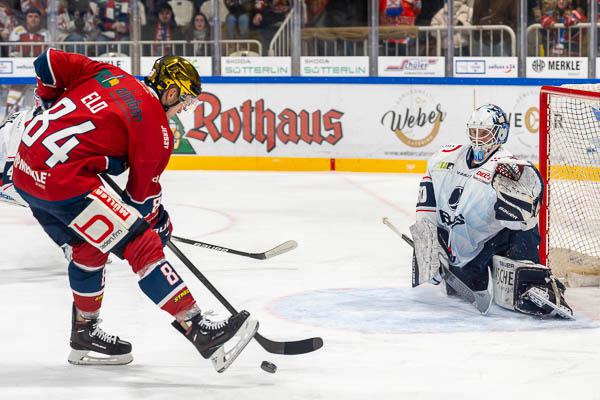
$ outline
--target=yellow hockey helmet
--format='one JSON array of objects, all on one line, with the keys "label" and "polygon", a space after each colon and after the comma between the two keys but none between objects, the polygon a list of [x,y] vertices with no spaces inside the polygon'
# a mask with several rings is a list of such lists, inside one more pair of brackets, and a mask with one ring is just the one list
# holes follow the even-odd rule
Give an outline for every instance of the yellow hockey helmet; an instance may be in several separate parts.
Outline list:
[{"label": "yellow hockey helmet", "polygon": [[164,91],[174,85],[179,89],[179,95],[182,102],[186,96],[191,96],[195,98],[199,96],[201,92],[201,82],[200,77],[196,69],[189,61],[182,57],[178,56],[165,56],[156,60],[149,76],[145,77],[144,81],[155,90],[160,97]]}]

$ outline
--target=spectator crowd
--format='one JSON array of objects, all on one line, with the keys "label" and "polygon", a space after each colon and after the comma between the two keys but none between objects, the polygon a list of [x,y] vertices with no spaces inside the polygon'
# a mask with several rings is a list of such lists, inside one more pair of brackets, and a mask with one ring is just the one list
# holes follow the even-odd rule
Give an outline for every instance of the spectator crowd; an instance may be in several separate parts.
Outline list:
[{"label": "spectator crowd", "polygon": [[[127,47],[118,46],[119,42],[131,41],[132,35],[132,7],[137,6],[139,11],[142,41],[150,43],[151,55],[173,54],[179,51],[169,42],[180,41],[185,44],[185,55],[209,55],[210,46],[198,46],[194,43],[210,42],[212,31],[211,24],[215,23],[215,4],[219,7],[221,38],[227,40],[259,40],[265,55],[270,43],[292,8],[292,0],[10,0],[0,0],[0,26],[1,56],[35,57],[43,51],[44,45],[52,40],[60,42],[75,42],[65,50],[84,52],[94,57],[111,51],[128,52]],[[378,15],[381,28],[380,55],[424,55],[411,53],[418,36],[418,26],[444,27],[449,23],[447,1],[452,1],[453,15],[451,21],[454,26],[504,25],[517,32],[519,0],[378,0]],[[580,30],[569,29],[587,20],[588,0],[527,0],[528,25],[541,24],[544,43],[530,50],[542,55],[572,55],[573,51],[584,51],[575,42],[581,44]],[[369,0],[302,0],[302,24],[306,28],[367,27]],[[486,31],[475,36],[464,30],[457,30],[453,36],[454,52],[458,55],[509,56],[508,40],[498,41],[493,32]],[[429,30],[431,43],[441,40],[443,52],[447,51],[446,33]],[[92,55],[84,44],[88,42],[102,42],[106,45],[93,47]],[[49,30],[49,18],[54,22]],[[51,8],[48,1],[54,1]],[[50,9],[56,10],[51,16]]]}]

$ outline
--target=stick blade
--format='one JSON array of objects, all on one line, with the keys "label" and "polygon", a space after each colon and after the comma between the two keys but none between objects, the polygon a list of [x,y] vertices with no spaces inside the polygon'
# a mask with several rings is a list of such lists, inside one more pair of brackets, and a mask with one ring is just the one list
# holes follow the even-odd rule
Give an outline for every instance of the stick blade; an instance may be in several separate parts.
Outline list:
[{"label": "stick blade", "polygon": [[317,350],[323,347],[323,340],[319,337],[310,338],[302,340],[294,341],[279,342],[268,339],[258,333],[253,336],[266,351],[274,354],[287,355],[297,355],[309,353]]},{"label": "stick blade", "polygon": [[271,258],[285,253],[290,251],[298,247],[298,243],[294,240],[289,240],[269,250],[264,253],[265,259]]}]

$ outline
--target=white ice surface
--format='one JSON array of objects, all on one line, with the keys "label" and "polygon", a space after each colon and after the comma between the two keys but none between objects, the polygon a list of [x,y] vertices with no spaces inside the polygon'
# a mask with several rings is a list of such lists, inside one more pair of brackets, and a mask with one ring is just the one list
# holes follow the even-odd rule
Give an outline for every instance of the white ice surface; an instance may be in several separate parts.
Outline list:
[{"label": "white ice surface", "polygon": [[[121,367],[77,367],[67,364],[71,297],[64,258],[25,209],[0,205],[0,223],[2,228],[0,270],[0,399],[137,399],[331,399],[335,400],[358,399],[600,399],[600,288],[570,289],[567,296],[579,317],[577,322],[542,321],[494,308],[488,317],[479,316],[473,307],[455,298],[447,298],[439,288],[426,285],[410,289],[410,249],[380,221],[386,215],[404,232],[413,219],[418,175],[382,174],[219,172],[167,172],[163,177],[164,203],[171,214],[176,235],[248,251],[263,251],[290,238],[299,241],[298,249],[264,262],[177,244],[234,306],[247,309],[260,321],[260,332],[268,338],[280,340],[322,336],[326,346],[312,355],[276,356],[267,353],[254,341],[227,372],[219,375],[170,325],[170,317],[155,307],[137,288],[137,279],[126,264],[118,260],[108,266],[102,327],[133,343],[134,363]],[[227,313],[171,253],[167,254],[204,309]],[[263,359],[277,363],[278,373],[268,375],[258,367]]]}]

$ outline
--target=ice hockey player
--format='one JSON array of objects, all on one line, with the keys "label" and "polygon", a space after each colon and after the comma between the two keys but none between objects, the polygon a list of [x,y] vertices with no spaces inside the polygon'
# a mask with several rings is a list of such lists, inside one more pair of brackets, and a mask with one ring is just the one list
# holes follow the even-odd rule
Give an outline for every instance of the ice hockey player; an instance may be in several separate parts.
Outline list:
[{"label": "ice hockey player", "polygon": [[[244,310],[223,321],[211,321],[203,315],[183,280],[165,258],[163,247],[169,239],[172,228],[168,213],[161,203],[161,189],[159,178],[166,166],[173,148],[173,138],[167,119],[185,108],[193,105],[201,91],[200,78],[195,68],[186,59],[176,56],[163,57],[156,61],[150,74],[142,83],[118,67],[92,60],[82,55],[49,49],[34,61],[39,98],[51,107],[27,121],[13,166],[13,179],[17,191],[30,207],[33,215],[51,238],[68,236],[73,252],[68,271],[73,297],[70,363],[78,364],[125,364],[132,361],[131,344],[99,328],[99,314],[103,298],[104,280],[104,267],[110,252],[126,260],[139,278],[139,287],[155,304],[175,318],[174,326],[192,343],[204,358],[230,365],[252,337],[258,325]],[[111,168],[110,162],[115,159],[125,161],[130,169],[123,199],[108,192],[102,184],[99,174]],[[224,354],[223,344],[234,337],[238,339],[231,350]]]},{"label": "ice hockey player", "polygon": [[[427,172],[421,182],[416,210],[417,222],[411,227],[415,248],[415,260],[418,266],[417,284],[427,281],[436,285],[444,279],[447,292],[451,295],[455,292],[444,277],[444,267],[475,293],[490,289],[489,304],[493,301],[505,308],[539,316],[555,315],[569,319],[573,313],[563,297],[565,288],[539,260],[538,248],[540,240],[537,218],[543,195],[543,183],[539,173],[533,164],[518,159],[501,147],[508,140],[509,121],[500,107],[493,105],[483,105],[474,111],[466,124],[470,145],[445,145],[428,160]],[[488,282],[491,275],[494,282]]]}]

